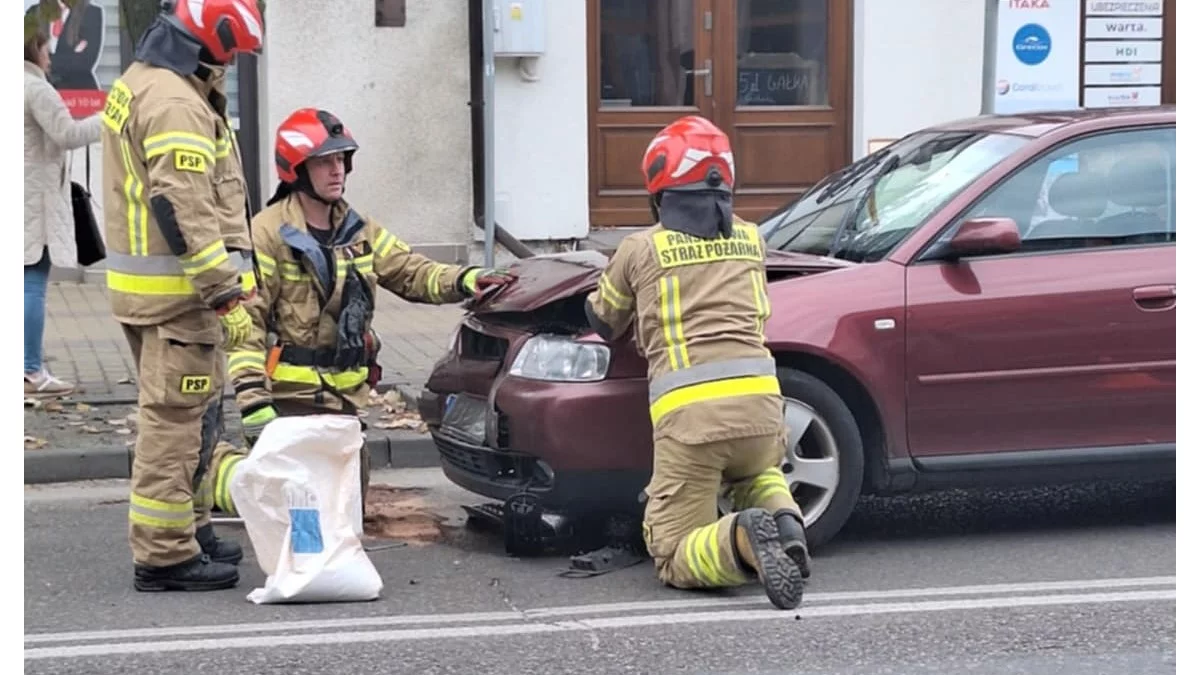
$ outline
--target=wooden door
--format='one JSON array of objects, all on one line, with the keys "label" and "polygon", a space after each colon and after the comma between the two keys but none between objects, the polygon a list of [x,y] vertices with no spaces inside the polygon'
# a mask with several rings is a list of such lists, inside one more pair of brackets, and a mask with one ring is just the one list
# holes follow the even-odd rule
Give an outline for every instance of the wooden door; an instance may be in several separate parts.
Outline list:
[{"label": "wooden door", "polygon": [[589,0],[589,176],[592,226],[635,225],[649,224],[651,218],[641,170],[641,160],[649,141],[659,129],[677,118],[691,113],[713,117],[711,90],[712,33],[704,29],[706,17],[711,17],[713,4],[728,0]]},{"label": "wooden door", "polygon": [[849,160],[849,94],[852,74],[849,70],[849,46],[852,40],[851,3],[834,0],[728,0],[717,3],[718,11],[715,18],[716,86],[715,122],[728,133],[733,144],[736,167],[735,211],[742,217],[756,222]]},{"label": "wooden door", "polygon": [[758,220],[849,160],[851,14],[848,2],[829,0],[589,0],[589,132],[591,225],[595,227],[652,224],[639,165],[647,143],[659,128],[685,114],[703,114],[728,132],[735,149],[737,189],[734,208],[742,218]]}]

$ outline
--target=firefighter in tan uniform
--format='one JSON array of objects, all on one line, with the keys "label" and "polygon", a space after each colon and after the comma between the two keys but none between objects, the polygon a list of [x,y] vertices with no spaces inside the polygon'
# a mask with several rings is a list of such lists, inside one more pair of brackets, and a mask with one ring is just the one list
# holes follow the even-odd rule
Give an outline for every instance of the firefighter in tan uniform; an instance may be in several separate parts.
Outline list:
[{"label": "firefighter in tan uniform", "polygon": [[134,585],[139,591],[212,590],[236,586],[242,551],[235,542],[216,539],[210,520],[212,498],[210,465],[223,427],[221,411],[224,351],[238,346],[250,336],[251,319],[243,303],[256,292],[244,178],[237,144],[225,112],[224,69],[237,53],[257,52],[262,45],[262,19],[254,0],[193,0],[167,3],[138,46],[133,64],[113,83],[102,114],[107,283],[113,314],[122,326],[137,366],[139,385],[138,433],[131,477],[129,538],[135,564]]},{"label": "firefighter in tan uniform", "polygon": [[[332,113],[307,107],[294,112],[281,125],[276,133],[275,164],[281,184],[266,208],[253,218],[252,231],[260,282],[259,293],[249,307],[254,322],[250,340],[229,355],[228,374],[234,384],[247,442],[252,446],[264,427],[279,416],[318,414],[355,414],[364,407],[381,371],[376,361],[381,341],[371,328],[377,285],[411,302],[438,304],[457,302],[511,279],[507,272],[439,263],[415,253],[374,219],[357,214],[342,197],[357,144],[347,128]],[[237,512],[227,486],[243,454],[225,456],[216,471],[215,502],[224,513]],[[369,474],[369,457],[364,446],[361,465],[364,502]]]},{"label": "firefighter in tan uniform", "polygon": [[[727,136],[708,120],[691,115],[668,125],[651,141],[643,159],[643,171],[657,225],[626,237],[617,249],[585,306],[591,326],[607,341],[620,339],[630,328],[648,362],[650,409],[655,441],[653,472],[649,486],[642,533],[661,582],[680,588],[721,587],[745,584],[757,575],[773,605],[787,610],[801,603],[803,581],[809,574],[809,560],[801,513],[779,468],[784,452],[783,403],[771,353],[764,345],[763,326],[770,313],[764,269],[765,244],[755,227],[732,215],[734,163]],[[722,482],[730,483],[735,512],[716,520]]]}]

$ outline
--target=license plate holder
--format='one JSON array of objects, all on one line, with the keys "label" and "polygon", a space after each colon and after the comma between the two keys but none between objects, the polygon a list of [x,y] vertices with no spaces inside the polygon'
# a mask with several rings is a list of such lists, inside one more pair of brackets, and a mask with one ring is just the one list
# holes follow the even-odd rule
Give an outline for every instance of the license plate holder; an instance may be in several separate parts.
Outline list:
[{"label": "license plate holder", "polygon": [[461,394],[452,394],[447,397],[441,421],[442,431],[479,445],[483,445],[486,440],[486,433],[488,417],[488,405],[482,398]]}]

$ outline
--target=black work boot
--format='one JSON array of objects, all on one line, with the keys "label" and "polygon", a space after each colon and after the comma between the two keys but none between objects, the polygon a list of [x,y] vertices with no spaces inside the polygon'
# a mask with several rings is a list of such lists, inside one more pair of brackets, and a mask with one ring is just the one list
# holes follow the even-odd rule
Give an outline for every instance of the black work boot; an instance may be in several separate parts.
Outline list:
[{"label": "black work boot", "polygon": [[800,604],[803,592],[803,580],[799,566],[786,554],[780,541],[779,530],[773,517],[764,509],[755,507],[740,512],[734,522],[733,533],[734,548],[742,564],[757,574],[770,601],[779,609],[792,609]]},{"label": "black work boot", "polygon": [[239,580],[238,568],[233,565],[211,561],[207,555],[201,554],[184,562],[165,567],[154,567],[143,565],[135,565],[135,573],[134,586],[137,591],[152,592],[176,590],[187,591],[203,591],[220,590],[235,587]]},{"label": "black work boot", "polygon": [[202,527],[196,529],[195,537],[203,552],[214,562],[236,565],[242,560],[243,554],[241,546],[236,541],[219,539],[215,533],[212,522]]},{"label": "black work boot", "polygon": [[811,576],[811,558],[809,553],[805,528],[802,521],[796,514],[784,511],[778,511],[774,516],[780,536],[781,543],[786,554],[794,560],[801,570],[802,578],[807,579]]}]

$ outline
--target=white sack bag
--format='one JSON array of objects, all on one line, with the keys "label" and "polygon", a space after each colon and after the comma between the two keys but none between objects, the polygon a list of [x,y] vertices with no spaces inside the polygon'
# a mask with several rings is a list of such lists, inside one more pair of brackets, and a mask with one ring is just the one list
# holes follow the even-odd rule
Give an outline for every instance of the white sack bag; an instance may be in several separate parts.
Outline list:
[{"label": "white sack bag", "polygon": [[276,418],[265,427],[247,458],[238,464],[229,486],[238,513],[243,519],[261,569],[267,577],[264,587],[252,590],[246,600],[257,603],[368,601],[378,599],[382,586],[381,578],[362,547],[362,511],[360,477],[360,449],[364,439],[358,417],[333,414]]}]

